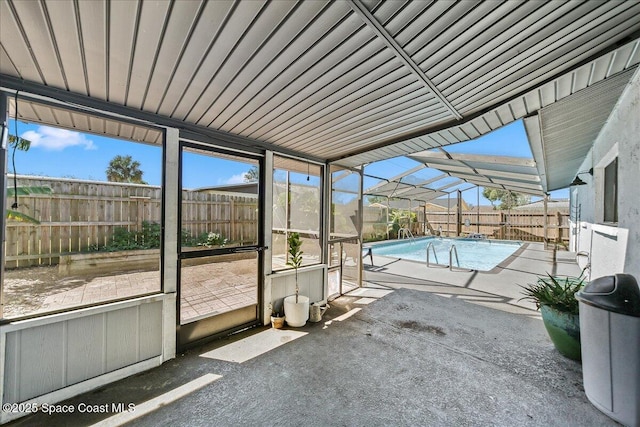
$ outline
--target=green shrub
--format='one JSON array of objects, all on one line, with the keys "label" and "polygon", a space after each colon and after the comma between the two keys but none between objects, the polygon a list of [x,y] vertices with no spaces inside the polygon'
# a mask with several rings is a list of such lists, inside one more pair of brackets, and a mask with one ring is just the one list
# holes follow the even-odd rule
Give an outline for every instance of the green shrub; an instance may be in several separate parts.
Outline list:
[{"label": "green shrub", "polygon": [[138,243],[142,249],[154,249],[160,247],[161,239],[161,233],[162,233],[160,224],[146,221],[143,221],[142,226],[141,232],[136,234],[135,238]]},{"label": "green shrub", "polygon": [[[140,231],[131,231],[121,227],[114,228],[112,236],[105,246],[93,245],[88,248],[89,251],[106,251],[111,252],[116,251],[146,249],[155,249],[160,248],[162,233],[161,224],[144,220]],[[181,245],[184,247],[207,246],[205,247],[221,246],[228,243],[228,239],[224,238],[221,234],[212,232],[199,234],[196,238],[187,230],[183,229],[181,232]]]},{"label": "green shrub", "polygon": [[228,240],[218,233],[210,232],[208,233],[204,233],[199,236],[197,245],[200,246],[212,247],[215,246],[222,246],[228,243]]},{"label": "green shrub", "polygon": [[121,227],[114,228],[111,238],[106,245],[100,248],[94,245],[90,249],[110,252],[127,250],[150,249],[155,249],[160,247],[161,237],[161,226],[157,223],[147,221],[143,221],[142,226],[140,231],[131,231]]},{"label": "green shrub", "polygon": [[519,300],[532,300],[538,309],[543,305],[551,307],[563,312],[574,314],[578,314],[578,302],[575,297],[575,293],[582,289],[584,285],[584,277],[555,277],[547,274],[548,277],[539,277],[537,283],[522,286],[524,297]]}]

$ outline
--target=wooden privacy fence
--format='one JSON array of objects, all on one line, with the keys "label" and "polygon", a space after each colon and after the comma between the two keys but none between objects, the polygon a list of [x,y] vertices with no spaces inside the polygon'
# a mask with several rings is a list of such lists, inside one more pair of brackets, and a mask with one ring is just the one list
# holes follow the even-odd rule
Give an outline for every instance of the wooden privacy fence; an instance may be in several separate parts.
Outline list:
[{"label": "wooden privacy fence", "polygon": [[[480,233],[495,239],[514,240],[540,242],[544,242],[544,235],[545,213],[540,210],[512,210],[510,211],[481,211],[479,215],[473,211],[463,211],[460,220],[460,232],[462,236],[472,233]],[[443,236],[457,236],[457,213],[453,211],[449,213],[445,211],[439,212],[427,212],[425,221],[423,211],[417,209],[416,214],[417,222],[411,224],[411,229],[414,234],[437,234],[441,228]],[[546,213],[547,227],[547,241],[563,246],[568,247],[569,241],[569,212],[555,211]],[[364,216],[363,240],[374,240],[374,237],[386,232],[385,211],[379,208],[365,207]]]},{"label": "wooden privacy fence", "polygon": [[[4,249],[6,268],[36,265],[50,265],[58,263],[60,255],[99,249],[109,243],[115,228],[121,227],[129,231],[141,231],[143,222],[161,223],[161,188],[147,185],[22,176],[18,175],[18,187],[43,187],[51,189],[50,193],[18,196],[19,211],[38,220],[40,224],[7,220]],[[253,195],[196,192],[184,190],[183,195],[181,229],[195,236],[209,232],[215,232],[234,242],[257,242],[257,197]],[[12,205],[12,198],[8,198],[8,206]]]}]

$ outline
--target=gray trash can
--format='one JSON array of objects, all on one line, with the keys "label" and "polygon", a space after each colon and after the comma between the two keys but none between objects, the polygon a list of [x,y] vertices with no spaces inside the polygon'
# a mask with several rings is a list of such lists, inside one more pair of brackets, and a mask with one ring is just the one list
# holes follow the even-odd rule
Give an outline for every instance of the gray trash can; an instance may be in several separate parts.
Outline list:
[{"label": "gray trash can", "polygon": [[617,274],[599,278],[592,281],[581,291],[576,294],[579,303],[583,377],[586,395],[593,405],[613,419],[628,426],[640,427],[640,289],[634,277],[627,274]]}]

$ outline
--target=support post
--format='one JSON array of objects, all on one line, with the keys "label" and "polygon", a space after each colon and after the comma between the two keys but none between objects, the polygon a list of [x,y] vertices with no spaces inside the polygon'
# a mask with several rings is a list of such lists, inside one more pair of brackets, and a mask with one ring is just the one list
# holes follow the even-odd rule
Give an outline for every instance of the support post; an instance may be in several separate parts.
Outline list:
[{"label": "support post", "polygon": [[356,218],[357,218],[357,228],[358,242],[357,252],[359,255],[358,276],[357,279],[358,283],[358,287],[362,287],[363,277],[364,276],[363,269],[363,258],[362,254],[363,240],[363,234],[362,234],[364,218],[363,183],[363,166],[358,169],[359,186],[358,191],[358,210]]},{"label": "support post", "polygon": [[423,206],[423,235],[426,235],[427,227],[426,207],[426,201]]},{"label": "support post", "polygon": [[558,244],[562,244],[563,240],[562,218],[560,211],[556,212],[557,226],[557,235],[556,242],[555,246],[557,247]]},{"label": "support post", "polygon": [[[272,151],[266,151],[264,159],[264,171],[260,173],[263,180],[264,189],[263,193],[264,201],[264,212],[258,212],[264,219],[264,223],[262,240],[265,248],[263,252],[262,263],[262,273],[263,277],[262,282],[263,289],[261,305],[262,309],[262,314],[261,319],[264,325],[270,323],[270,315],[269,304],[272,298],[271,280],[265,278],[272,273],[273,266],[272,263],[272,245],[273,233],[272,229],[273,211],[271,208],[273,205],[273,184],[274,156]],[[323,239],[322,234],[324,227],[321,227],[321,234],[320,238],[322,243]]]},{"label": "support post", "polygon": [[461,234],[462,230],[462,221],[461,223],[462,215],[462,205],[461,200],[462,202],[461,191],[457,189],[457,205],[456,226],[456,235],[458,238]]},{"label": "support post", "polygon": [[479,186],[476,186],[477,190],[477,203],[476,207],[477,213],[476,217],[477,227],[477,232],[479,235],[480,231],[480,218],[479,201],[480,197]]},{"label": "support post", "polygon": [[543,236],[544,248],[547,249],[548,239],[548,220],[547,216],[548,210],[548,195],[545,194],[544,198],[543,199],[543,208],[544,206],[543,213]]},{"label": "support post", "polygon": [[[6,198],[7,166],[8,122],[9,117],[8,112],[8,100],[6,92],[0,92],[0,170],[0,187],[2,190],[2,195],[0,198],[0,212],[1,216],[0,223],[0,273],[4,273],[5,264],[5,260],[6,220]],[[4,296],[3,281],[0,281],[0,320],[3,316],[4,310]],[[0,274],[0,277],[4,277],[4,274]]]},{"label": "support post", "polygon": [[450,215],[451,217],[450,210],[450,194],[452,193],[447,193],[448,197],[447,198],[447,237],[449,237],[450,231]]},{"label": "support post", "polygon": [[162,293],[169,295],[165,300],[163,312],[163,361],[174,358],[176,351],[176,329],[179,325],[179,319],[177,310],[180,304],[178,297],[178,269],[180,269],[178,247],[179,243],[180,223],[179,208],[182,196],[179,185],[180,179],[180,169],[181,149],[179,141],[179,130],[174,128],[167,128],[164,134],[164,152],[163,199],[162,210],[164,229],[162,276]]},{"label": "support post", "polygon": [[386,212],[386,239],[388,240],[390,239],[389,226],[389,210],[390,200],[388,196],[387,195]]}]

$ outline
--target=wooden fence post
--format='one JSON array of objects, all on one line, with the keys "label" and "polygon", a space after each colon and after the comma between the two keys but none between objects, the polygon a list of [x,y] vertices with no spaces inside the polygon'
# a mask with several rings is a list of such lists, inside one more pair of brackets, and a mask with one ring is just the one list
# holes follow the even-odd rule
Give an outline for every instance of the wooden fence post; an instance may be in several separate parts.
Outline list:
[{"label": "wooden fence post", "polygon": [[558,243],[562,244],[563,238],[562,220],[562,216],[560,212],[558,211],[556,216],[557,220],[557,230],[558,230],[556,242],[556,247]]}]

